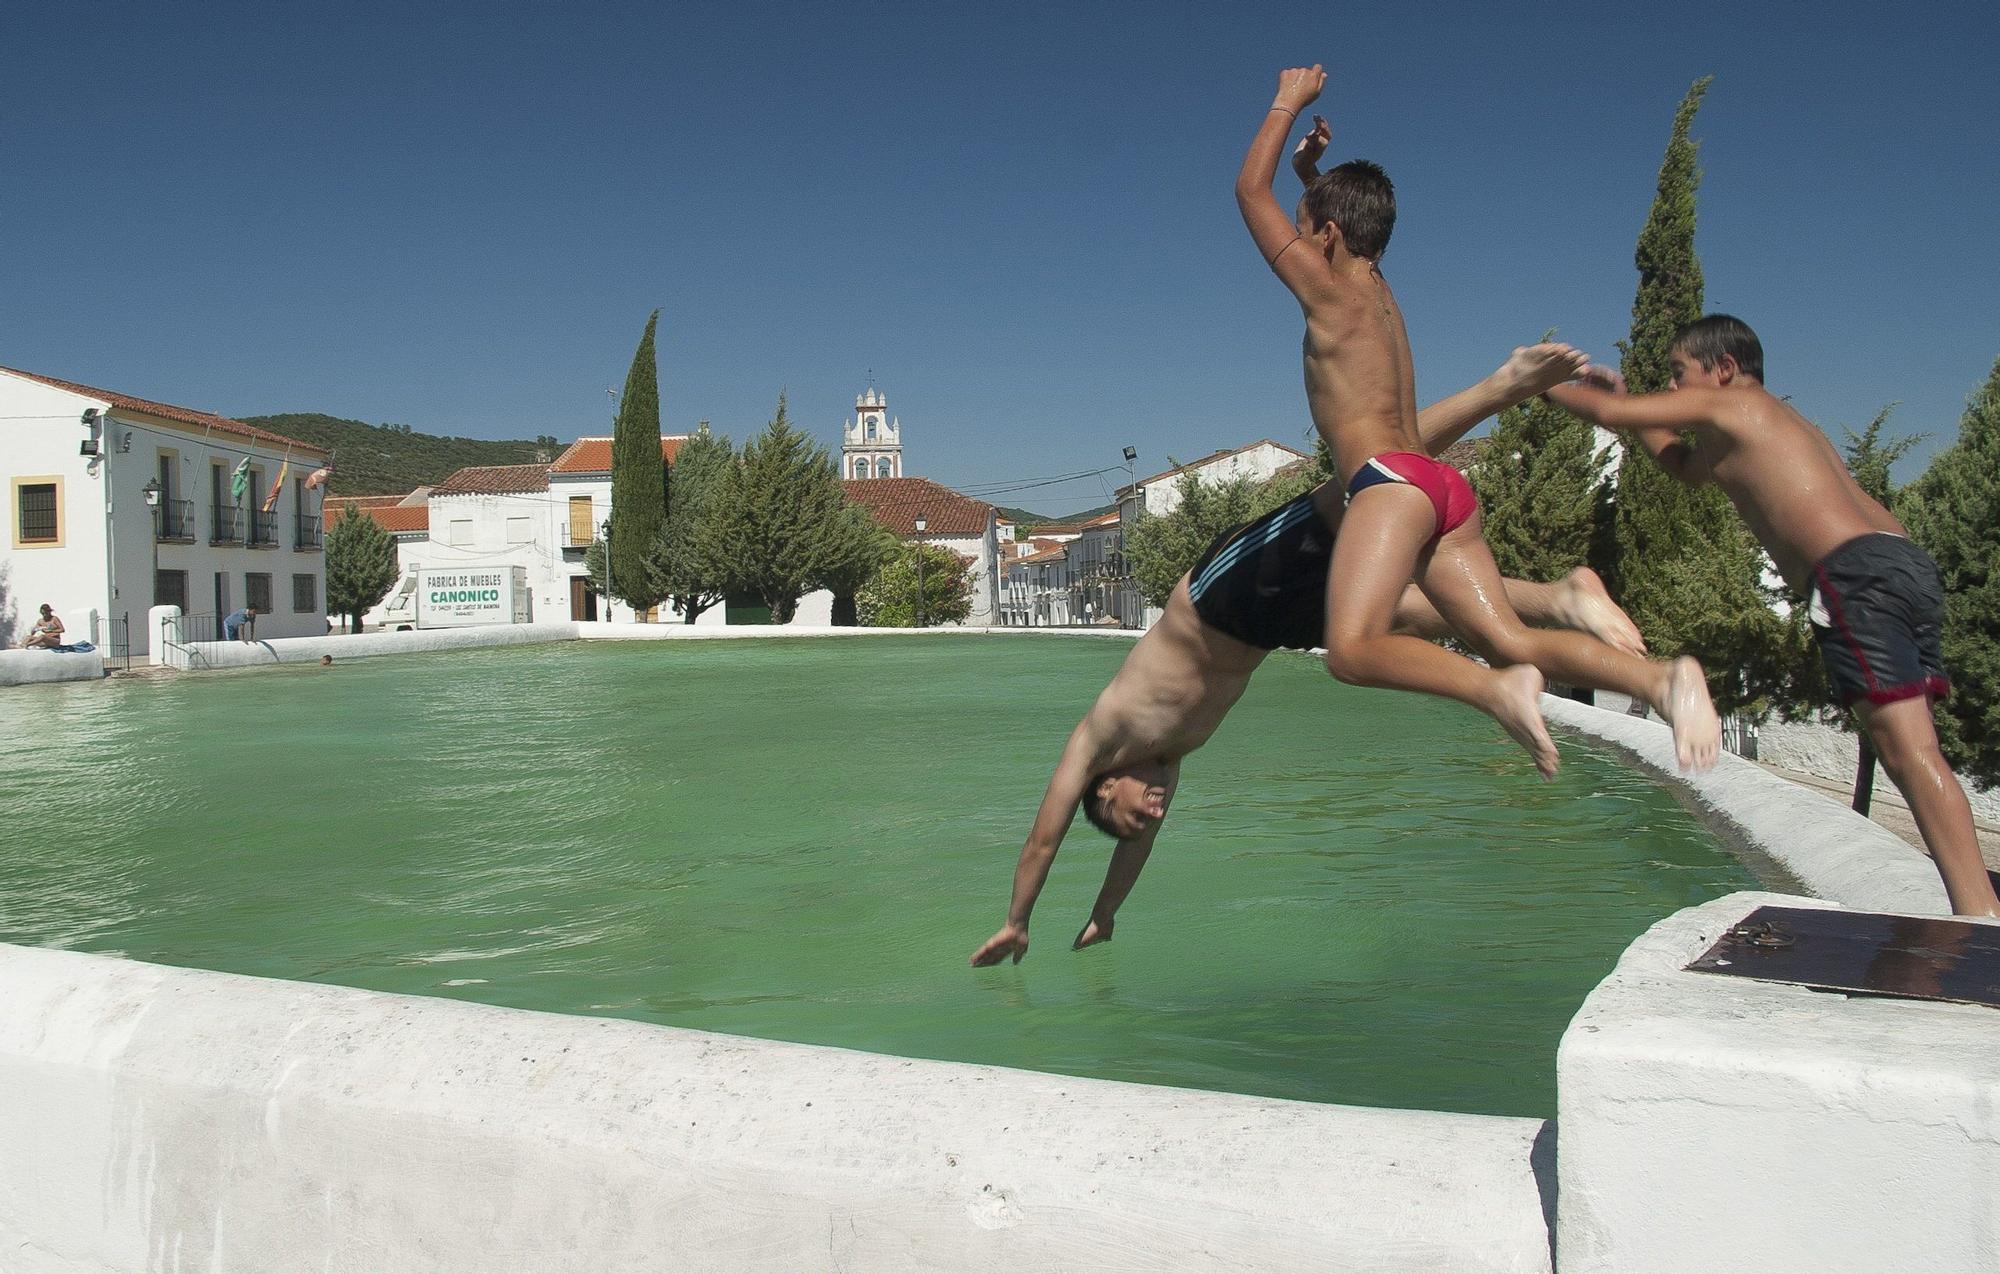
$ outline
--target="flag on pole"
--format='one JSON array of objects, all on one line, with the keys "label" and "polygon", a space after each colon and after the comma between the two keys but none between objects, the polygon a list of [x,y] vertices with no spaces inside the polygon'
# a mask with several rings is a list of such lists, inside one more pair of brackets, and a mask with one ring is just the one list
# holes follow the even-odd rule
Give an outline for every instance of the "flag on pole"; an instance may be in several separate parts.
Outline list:
[{"label": "flag on pole", "polygon": [[329,479],[333,471],[332,466],[328,465],[314,471],[305,479],[305,486],[308,490],[317,488]]},{"label": "flag on pole", "polygon": [[245,499],[249,481],[248,472],[251,459],[246,455],[232,471],[230,487],[233,502],[240,505]]},{"label": "flag on pole", "polygon": [[288,474],[289,460],[287,456],[281,464],[281,468],[263,503],[262,511],[267,514],[271,513],[275,507],[281,495],[284,483]]}]

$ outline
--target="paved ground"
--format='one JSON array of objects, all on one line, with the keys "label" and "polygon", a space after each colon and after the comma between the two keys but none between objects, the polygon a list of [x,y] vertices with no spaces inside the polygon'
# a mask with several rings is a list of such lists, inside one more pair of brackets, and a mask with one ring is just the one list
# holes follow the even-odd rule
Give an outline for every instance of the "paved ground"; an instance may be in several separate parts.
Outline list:
[{"label": "paved ground", "polygon": [[[1889,798],[1879,794],[1872,801],[1870,819],[1920,849],[1925,847],[1906,805],[1898,798]],[[1822,793],[1844,805],[1851,803],[1852,784],[1838,782],[1765,764],[1766,771]],[[1975,820],[1983,856],[1989,869],[2000,870],[2000,827]]]}]

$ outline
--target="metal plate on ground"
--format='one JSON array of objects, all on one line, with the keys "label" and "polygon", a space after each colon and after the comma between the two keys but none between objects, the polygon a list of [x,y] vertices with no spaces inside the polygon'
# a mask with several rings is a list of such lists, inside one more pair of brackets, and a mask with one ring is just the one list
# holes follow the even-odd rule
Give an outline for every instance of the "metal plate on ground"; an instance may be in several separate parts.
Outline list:
[{"label": "metal plate on ground", "polygon": [[1687,970],[1859,994],[1977,1004],[2000,1008],[2000,927],[1944,918],[1909,917],[1825,909],[1767,906],[1756,909],[1721,937],[1708,951],[1687,966]]}]

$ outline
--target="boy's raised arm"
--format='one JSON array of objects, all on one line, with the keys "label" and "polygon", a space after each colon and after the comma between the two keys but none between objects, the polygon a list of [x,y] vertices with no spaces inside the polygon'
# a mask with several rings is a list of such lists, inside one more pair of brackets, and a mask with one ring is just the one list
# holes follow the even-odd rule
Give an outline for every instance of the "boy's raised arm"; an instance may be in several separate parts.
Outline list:
[{"label": "boy's raised arm", "polygon": [[1304,108],[1316,100],[1327,76],[1317,63],[1309,68],[1290,68],[1280,73],[1277,94],[1248,150],[1236,183],[1236,195],[1240,212],[1264,259],[1296,295],[1309,278],[1305,262],[1318,259],[1311,251],[1293,247],[1301,237],[1291,217],[1286,214],[1272,193],[1272,183],[1293,123]]}]

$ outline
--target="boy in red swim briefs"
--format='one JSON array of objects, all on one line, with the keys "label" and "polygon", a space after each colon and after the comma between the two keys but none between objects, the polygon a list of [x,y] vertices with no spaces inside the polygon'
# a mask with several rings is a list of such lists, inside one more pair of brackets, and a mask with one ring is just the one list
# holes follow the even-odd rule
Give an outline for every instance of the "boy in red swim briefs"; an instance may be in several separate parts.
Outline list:
[{"label": "boy in red swim briefs", "polygon": [[[1330,562],[1326,611],[1326,666],[1348,684],[1407,689],[1450,697],[1489,714],[1529,752],[1544,778],[1554,777],[1559,761],[1538,706],[1544,673],[1569,684],[1620,691],[1649,703],[1672,724],[1678,760],[1684,768],[1708,768],[1719,750],[1719,728],[1699,665],[1689,658],[1653,663],[1581,634],[1529,629],[1509,605],[1481,527],[1476,502],[1462,474],[1426,454],[1417,432],[1413,371],[1405,323],[1378,266],[1395,221],[1394,189],[1378,165],[1355,160],[1318,175],[1314,170],[1331,134],[1321,119],[1302,142],[1294,167],[1309,184],[1294,217],[1281,210],[1270,187],[1293,122],[1318,96],[1326,77],[1318,65],[1281,71],[1277,96],[1247,154],[1235,186],[1239,208],[1264,259],[1297,299],[1305,314],[1304,368],[1309,407],[1316,427],[1332,451],[1349,500]],[[1453,630],[1489,661],[1489,667],[1413,636],[1392,632],[1397,602],[1412,579]]]}]

